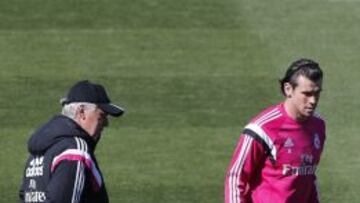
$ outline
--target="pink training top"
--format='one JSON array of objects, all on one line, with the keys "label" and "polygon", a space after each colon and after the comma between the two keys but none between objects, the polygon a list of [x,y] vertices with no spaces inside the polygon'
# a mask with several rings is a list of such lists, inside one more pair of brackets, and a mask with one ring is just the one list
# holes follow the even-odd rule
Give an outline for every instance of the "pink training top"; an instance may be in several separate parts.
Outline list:
[{"label": "pink training top", "polygon": [[315,174],[317,166],[319,162],[325,139],[325,122],[316,113],[304,123],[300,123],[289,117],[284,108],[283,102],[265,110],[252,120],[245,128],[241,136],[226,175],[225,186],[225,203],[318,203],[319,201]]}]

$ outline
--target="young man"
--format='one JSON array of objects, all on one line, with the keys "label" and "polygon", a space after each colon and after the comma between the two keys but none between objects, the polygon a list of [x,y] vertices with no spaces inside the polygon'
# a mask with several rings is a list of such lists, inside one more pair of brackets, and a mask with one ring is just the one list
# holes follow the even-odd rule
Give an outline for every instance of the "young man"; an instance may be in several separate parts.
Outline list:
[{"label": "young man", "polygon": [[25,167],[23,182],[19,192],[20,202],[77,203],[96,203],[105,203],[109,202],[107,193],[101,173],[94,154],[95,147],[100,138],[103,128],[108,125],[107,114],[117,117],[123,114],[123,109],[111,103],[103,86],[86,81],[80,81],[71,88],[66,98],[62,99],[62,115],[57,115],[37,130],[31,137],[28,143],[28,148],[30,155]]},{"label": "young man", "polygon": [[238,143],[226,175],[225,186],[225,203],[319,203],[319,197],[315,172],[320,160],[320,156],[324,146],[325,136],[325,122],[315,111],[319,101],[320,93],[322,89],[322,82],[323,74],[318,64],[312,60],[306,59],[301,59],[292,63],[281,81],[281,90],[285,97],[284,102],[266,109],[253,119],[246,125]]}]

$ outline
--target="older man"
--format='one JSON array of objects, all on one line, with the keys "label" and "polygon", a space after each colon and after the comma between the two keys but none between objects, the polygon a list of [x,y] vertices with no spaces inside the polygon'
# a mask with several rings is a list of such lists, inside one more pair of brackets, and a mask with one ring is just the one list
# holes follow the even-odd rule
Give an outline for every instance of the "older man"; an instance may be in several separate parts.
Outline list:
[{"label": "older man", "polygon": [[43,202],[62,203],[69,202],[73,203],[84,202],[104,203],[109,202],[105,184],[94,154],[95,147],[100,138],[103,128],[108,125],[107,115],[118,117],[124,113],[123,109],[111,103],[103,86],[86,81],[78,81],[68,92],[67,97],[62,99],[62,115],[57,115],[37,130],[31,137],[28,143],[28,148],[30,155],[26,163],[23,180],[19,195],[21,202]]}]

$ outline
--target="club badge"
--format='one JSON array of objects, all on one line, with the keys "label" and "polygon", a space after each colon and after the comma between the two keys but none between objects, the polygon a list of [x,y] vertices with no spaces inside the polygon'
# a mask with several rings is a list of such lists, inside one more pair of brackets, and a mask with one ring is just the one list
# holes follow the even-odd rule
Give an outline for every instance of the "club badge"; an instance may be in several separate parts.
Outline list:
[{"label": "club badge", "polygon": [[314,135],[314,143],[313,141],[314,146],[316,149],[320,149],[320,139],[318,134],[316,132]]}]

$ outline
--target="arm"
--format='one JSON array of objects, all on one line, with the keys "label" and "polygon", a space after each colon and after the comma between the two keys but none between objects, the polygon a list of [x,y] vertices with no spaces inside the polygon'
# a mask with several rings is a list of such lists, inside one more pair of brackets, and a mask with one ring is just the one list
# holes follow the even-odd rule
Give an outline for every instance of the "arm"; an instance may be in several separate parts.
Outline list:
[{"label": "arm", "polygon": [[251,187],[252,183],[255,179],[258,171],[261,167],[266,157],[266,153],[261,144],[252,137],[245,134],[242,134],[240,139],[227,172],[225,182],[225,203],[246,203],[251,202]]},{"label": "arm", "polygon": [[56,168],[52,173],[51,178],[47,187],[47,202],[56,203],[60,203],[69,202],[76,203],[80,201],[80,198],[83,191],[85,179],[85,166],[82,161],[68,160],[63,160]]},{"label": "arm", "polygon": [[22,183],[23,184],[21,184],[19,192],[19,201],[17,202],[21,203],[24,202],[24,197],[25,199],[24,195],[25,185],[24,177]]}]

